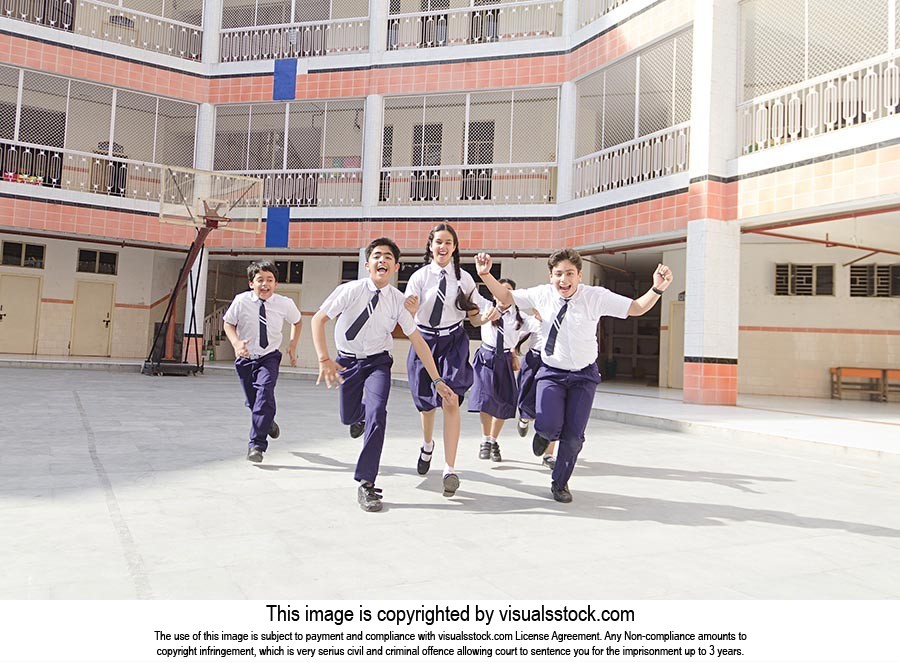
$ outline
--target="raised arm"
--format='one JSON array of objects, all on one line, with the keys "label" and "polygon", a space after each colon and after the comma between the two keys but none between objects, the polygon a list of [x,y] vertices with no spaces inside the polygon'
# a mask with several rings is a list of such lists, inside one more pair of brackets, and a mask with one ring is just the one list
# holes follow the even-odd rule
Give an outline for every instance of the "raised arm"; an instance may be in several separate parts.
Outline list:
[{"label": "raised arm", "polygon": [[672,274],[670,269],[666,266],[659,263],[653,275],[653,287],[638,298],[632,301],[628,311],[628,316],[640,316],[651,310],[656,303],[660,298],[662,294],[672,281]]},{"label": "raised arm", "polygon": [[492,265],[492,259],[490,255],[486,253],[478,253],[475,258],[477,272],[496,300],[505,307],[513,306],[514,302],[511,291],[502,285],[490,272]]}]

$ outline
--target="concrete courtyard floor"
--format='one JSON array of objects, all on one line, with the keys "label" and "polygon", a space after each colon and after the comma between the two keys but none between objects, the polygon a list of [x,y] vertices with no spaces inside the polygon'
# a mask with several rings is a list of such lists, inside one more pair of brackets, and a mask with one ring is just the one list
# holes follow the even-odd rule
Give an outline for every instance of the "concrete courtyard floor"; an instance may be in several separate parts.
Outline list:
[{"label": "concrete courtyard floor", "polygon": [[282,438],[273,442],[261,466],[245,461],[245,439],[250,420],[234,375],[224,371],[186,378],[150,378],[129,372],[0,368],[4,408],[0,424],[0,565],[0,599],[600,599],[900,599],[900,462],[881,453],[838,455],[825,446],[765,435],[691,434],[593,419],[571,485],[575,502],[566,506],[549,499],[549,475],[510,424],[501,439],[503,463],[477,460],[478,416],[465,413],[459,459],[462,484],[455,498],[443,498],[440,487],[441,445],[429,476],[419,477],[414,468],[420,437],[418,416],[404,387],[394,385],[379,485],[384,490],[385,509],[373,514],[359,510],[352,473],[359,445],[339,423],[337,394],[304,379],[282,379],[277,390]]}]

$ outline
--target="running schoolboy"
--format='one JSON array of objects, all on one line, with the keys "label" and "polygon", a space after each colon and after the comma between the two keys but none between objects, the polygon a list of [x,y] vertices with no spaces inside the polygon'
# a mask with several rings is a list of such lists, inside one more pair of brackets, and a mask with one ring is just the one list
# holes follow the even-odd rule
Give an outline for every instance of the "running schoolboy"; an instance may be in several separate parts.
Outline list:
[{"label": "running schoolboy", "polygon": [[[483,436],[479,451],[479,459],[489,459],[496,463],[502,460],[498,438],[506,419],[515,417],[518,391],[514,373],[518,366],[515,349],[525,332],[524,319],[516,306],[505,307],[499,303],[483,313],[481,331],[482,345],[477,349],[473,360],[474,382],[469,398],[468,412],[479,412]],[[498,281],[509,290],[515,289],[515,282],[504,277]]]},{"label": "running schoolboy", "polygon": [[278,279],[278,269],[272,261],[253,262],[247,269],[250,290],[237,295],[224,315],[224,330],[235,351],[235,368],[244,391],[247,406],[251,409],[251,427],[247,456],[250,462],[261,463],[268,446],[268,437],[277,438],[281,432],[275,420],[276,408],[275,391],[282,355],[279,349],[282,339],[282,328],[284,320],[292,325],[288,350],[291,365],[296,366],[296,347],[299,340],[302,320],[300,312],[292,299],[275,293]]},{"label": "running schoolboy", "polygon": [[441,377],[457,396],[442,402],[432,391],[429,377],[416,353],[411,349],[406,363],[413,402],[420,413],[423,432],[423,442],[417,462],[417,473],[426,475],[430,467],[434,446],[433,435],[436,410],[441,405],[443,409],[443,431],[445,466],[443,472],[443,495],[452,497],[460,485],[455,463],[460,433],[460,406],[466,392],[473,384],[473,371],[469,361],[469,341],[462,323],[467,317],[476,327],[481,324],[479,309],[487,309],[491,304],[479,294],[472,275],[460,269],[460,250],[458,236],[450,224],[440,223],[431,230],[425,248],[424,265],[412,274],[406,287],[407,307],[414,315],[419,329],[432,352]]},{"label": "running schoolboy", "polygon": [[574,249],[560,249],[549,257],[550,284],[510,292],[490,274],[492,260],[489,254],[480,253],[475,257],[478,273],[494,295],[503,304],[536,309],[541,316],[544,342],[541,352],[542,365],[537,374],[537,398],[533,452],[541,456],[551,439],[559,439],[557,459],[552,475],[551,494],[556,501],[567,503],[572,500],[568,482],[581,449],[595,391],[600,379],[596,363],[598,352],[596,329],[600,317],[605,315],[621,318],[642,315],[652,308],[672,281],[672,274],[668,267],[661,264],[654,270],[652,288],[635,300],[616,294],[602,287],[582,284],[582,259]]},{"label": "running schoolboy", "polygon": [[[344,425],[364,425],[364,440],[353,478],[360,483],[357,496],[360,507],[367,512],[379,511],[382,507],[380,489],[375,487],[385,435],[387,413],[386,407],[391,385],[392,347],[392,330],[399,324],[425,369],[438,396],[445,399],[453,398],[453,392],[441,379],[428,346],[416,328],[414,320],[405,307],[405,296],[389,283],[399,268],[400,250],[392,240],[384,237],[371,241],[365,251],[368,277],[339,285],[321,306],[312,321],[312,337],[319,360],[318,384],[324,379],[328,388],[339,383],[340,395],[340,416]],[[325,337],[325,326],[328,320],[339,316],[335,326],[335,343],[339,353],[336,361],[330,358]]]},{"label": "running schoolboy", "polygon": [[[536,398],[536,375],[542,364],[540,351],[543,344],[541,335],[542,331],[539,314],[525,315],[524,334],[516,348],[519,357],[519,369],[517,377],[518,395],[517,406],[519,413],[517,424],[517,432],[521,438],[527,435],[530,423],[535,418]],[[552,470],[555,466],[554,450],[557,442],[552,440],[543,453],[542,464]]]}]

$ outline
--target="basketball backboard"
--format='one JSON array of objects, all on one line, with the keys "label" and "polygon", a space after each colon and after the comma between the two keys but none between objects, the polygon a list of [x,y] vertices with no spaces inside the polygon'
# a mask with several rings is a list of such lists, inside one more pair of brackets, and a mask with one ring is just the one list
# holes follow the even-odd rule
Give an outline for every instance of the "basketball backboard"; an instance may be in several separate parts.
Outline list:
[{"label": "basketball backboard", "polygon": [[222,228],[226,226],[228,230],[242,232],[257,233],[261,232],[263,183],[261,179],[249,176],[163,165],[161,169],[159,221],[168,223],[201,227]]}]

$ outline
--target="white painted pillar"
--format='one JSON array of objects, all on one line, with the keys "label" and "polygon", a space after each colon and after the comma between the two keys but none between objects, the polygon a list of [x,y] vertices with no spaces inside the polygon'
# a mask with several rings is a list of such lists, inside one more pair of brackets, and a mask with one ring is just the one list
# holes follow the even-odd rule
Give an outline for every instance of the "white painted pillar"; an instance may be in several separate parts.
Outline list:
[{"label": "white painted pillar", "polygon": [[557,179],[557,191],[556,202],[559,204],[567,202],[573,199],[574,164],[576,143],[577,91],[575,83],[571,81],[562,82],[560,90],[559,111],[559,129],[557,163],[558,168]]},{"label": "white painted pillar", "polygon": [[387,39],[388,7],[389,0],[369,0],[369,52],[376,61],[380,60],[380,56],[386,51]]},{"label": "white painted pillar", "polygon": [[200,103],[198,109],[194,164],[194,168],[200,170],[212,170],[214,161],[215,121],[215,107],[209,103]]},{"label": "white painted pillar", "polygon": [[222,21],[223,5],[222,0],[204,0],[203,7],[203,28],[201,61],[205,64],[219,63],[220,53],[220,33],[222,25]]},{"label": "white painted pillar", "polygon": [[196,363],[203,346],[204,326],[208,271],[208,253],[204,247],[197,257],[189,275],[185,292],[184,332],[183,336],[184,352],[187,362]]},{"label": "white painted pillar", "polygon": [[382,142],[384,111],[382,95],[375,94],[367,96],[365,104],[365,116],[363,142],[363,188],[362,201],[364,217],[372,217],[378,204],[382,155]]},{"label": "white painted pillar", "polygon": [[693,43],[689,207],[687,242],[684,366],[684,401],[703,404],[735,405],[737,397],[740,291],[740,229],[735,219],[737,181],[727,181],[727,162],[737,156],[737,88],[739,20],[740,13],[738,0],[696,0]]}]

